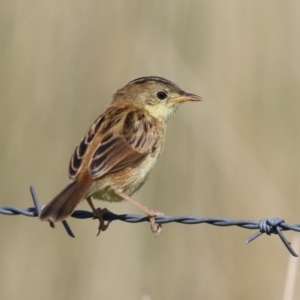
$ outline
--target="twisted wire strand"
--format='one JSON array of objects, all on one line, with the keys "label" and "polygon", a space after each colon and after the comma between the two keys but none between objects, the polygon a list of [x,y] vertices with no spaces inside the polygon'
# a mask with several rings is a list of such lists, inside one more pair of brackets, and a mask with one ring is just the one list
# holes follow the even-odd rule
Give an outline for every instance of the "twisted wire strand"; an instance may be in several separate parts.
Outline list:
[{"label": "twisted wire strand", "polygon": [[[245,243],[249,243],[261,235],[265,233],[269,235],[273,234],[277,234],[288,250],[293,256],[298,257],[297,253],[293,249],[285,237],[282,232],[288,230],[300,232],[300,224],[287,224],[284,219],[278,218],[264,218],[258,221],[252,220],[232,220],[228,218],[216,217],[212,217],[208,218],[190,215],[182,216],[171,216],[162,215],[155,217],[156,223],[163,224],[174,222],[178,223],[191,225],[194,224],[202,224],[204,223],[217,226],[236,226],[247,229],[258,230],[258,231],[249,237]],[[0,207],[0,214],[11,215],[22,215],[30,217],[37,217],[41,210],[36,193],[32,185],[30,188],[32,199],[34,203],[34,207],[24,208],[25,209],[9,206]],[[112,221],[119,220],[125,222],[132,223],[149,222],[149,218],[146,216],[131,214],[126,214],[118,215],[111,212],[107,212],[103,214],[103,219],[106,221]],[[92,212],[81,210],[77,210],[70,216],[74,218],[80,219],[95,218]],[[62,223],[70,237],[75,237],[67,222],[64,220]],[[49,221],[50,226],[54,228],[54,223]]]}]

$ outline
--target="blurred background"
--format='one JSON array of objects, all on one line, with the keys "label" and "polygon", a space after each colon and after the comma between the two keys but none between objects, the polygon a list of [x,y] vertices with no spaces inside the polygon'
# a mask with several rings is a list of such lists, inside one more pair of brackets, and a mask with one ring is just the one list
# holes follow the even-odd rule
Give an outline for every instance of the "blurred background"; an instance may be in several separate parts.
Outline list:
[{"label": "blurred background", "polygon": [[[9,205],[23,208],[32,206],[28,185],[34,184],[41,204],[47,204],[68,182],[68,163],[73,150],[88,128],[109,103],[114,92],[131,80],[141,76],[158,75],[172,80],[185,90],[203,96],[203,102],[184,104],[169,124],[165,149],[150,180],[135,196],[139,201],[168,215],[196,215],[208,217],[217,216],[235,219],[259,219],[265,217],[282,217],[289,223],[300,223],[300,193],[300,99],[300,3],[296,1],[264,0],[241,1],[237,0],[221,1],[212,0],[194,1],[152,1],[148,0],[82,1],[26,1],[1,1],[0,18],[0,165],[1,169],[0,206]],[[173,223],[165,225],[159,239],[151,233],[148,223],[134,224],[113,222],[108,230],[96,238],[98,222],[91,220],[67,220],[77,238],[69,238],[60,223],[54,231],[36,218],[0,215],[0,299],[143,299],[282,299],[286,289],[289,262],[297,269],[292,279],[299,281],[297,259],[292,258],[278,237],[264,235],[247,246],[244,241],[255,232],[235,227],[222,228],[206,225],[182,225]],[[96,202],[116,213],[143,213],[128,203],[115,204]],[[300,299],[300,284],[290,291],[294,299]],[[287,238],[292,242],[299,234],[286,232]],[[81,203],[78,209],[89,209],[87,203]]]}]

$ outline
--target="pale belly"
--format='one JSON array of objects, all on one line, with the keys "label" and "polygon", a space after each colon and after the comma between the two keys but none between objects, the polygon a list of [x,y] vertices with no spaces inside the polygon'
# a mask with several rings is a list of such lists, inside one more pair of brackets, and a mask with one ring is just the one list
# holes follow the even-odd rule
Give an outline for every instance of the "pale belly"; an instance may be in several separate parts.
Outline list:
[{"label": "pale belly", "polygon": [[112,202],[118,202],[124,199],[115,193],[119,190],[130,196],[142,186],[147,180],[150,176],[154,167],[159,156],[159,152],[156,156],[149,156],[138,166],[134,168],[128,168],[121,171],[115,173],[109,174],[100,179],[96,180],[86,196],[91,196],[96,199]]}]

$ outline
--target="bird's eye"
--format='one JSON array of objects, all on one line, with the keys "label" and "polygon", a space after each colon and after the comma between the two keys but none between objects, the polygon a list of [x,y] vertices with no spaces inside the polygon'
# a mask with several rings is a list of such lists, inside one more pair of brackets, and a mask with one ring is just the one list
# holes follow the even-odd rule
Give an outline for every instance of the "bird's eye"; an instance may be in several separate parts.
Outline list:
[{"label": "bird's eye", "polygon": [[156,95],[159,100],[165,100],[167,98],[167,94],[165,92],[161,91],[159,91],[159,93],[158,91]]}]

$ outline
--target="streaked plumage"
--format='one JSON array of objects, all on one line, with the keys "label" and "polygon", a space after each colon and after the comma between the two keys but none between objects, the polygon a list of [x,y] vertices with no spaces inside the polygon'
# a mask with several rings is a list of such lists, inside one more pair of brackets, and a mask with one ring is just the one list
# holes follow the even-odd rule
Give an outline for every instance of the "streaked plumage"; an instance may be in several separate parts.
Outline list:
[{"label": "streaked plumage", "polygon": [[[122,201],[125,195],[130,196],[143,185],[150,175],[157,160],[163,149],[167,120],[175,114],[180,102],[191,101],[200,101],[200,97],[186,93],[173,83],[163,78],[154,76],[139,78],[130,82],[115,94],[112,102],[105,112],[96,120],[74,151],[69,167],[69,176],[72,182],[47,205],[43,209],[40,215],[41,220],[61,221],[70,215],[80,201],[91,197],[107,201]],[[143,208],[153,220],[152,215],[147,207]]]}]

